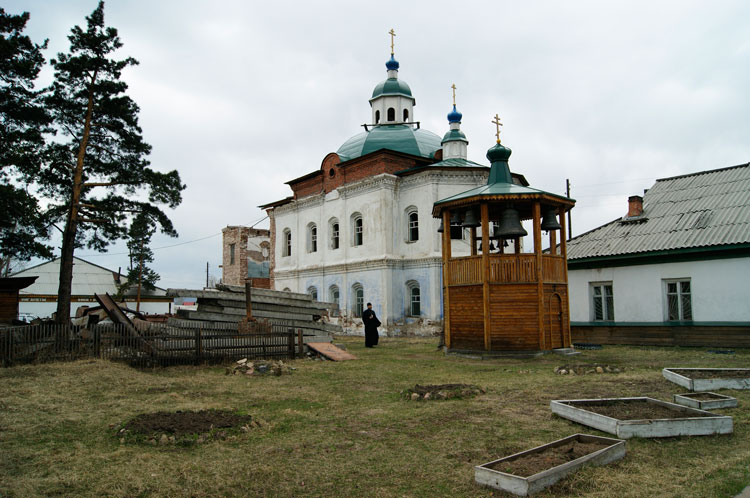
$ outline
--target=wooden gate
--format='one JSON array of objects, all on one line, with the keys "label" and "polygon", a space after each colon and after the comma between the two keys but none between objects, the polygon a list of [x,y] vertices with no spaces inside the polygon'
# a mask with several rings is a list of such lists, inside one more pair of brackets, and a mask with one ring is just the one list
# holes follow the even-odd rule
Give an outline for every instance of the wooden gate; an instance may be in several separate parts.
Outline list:
[{"label": "wooden gate", "polygon": [[548,320],[549,326],[546,344],[553,349],[563,347],[565,342],[564,337],[562,297],[557,293],[555,293],[550,296],[548,310]]}]

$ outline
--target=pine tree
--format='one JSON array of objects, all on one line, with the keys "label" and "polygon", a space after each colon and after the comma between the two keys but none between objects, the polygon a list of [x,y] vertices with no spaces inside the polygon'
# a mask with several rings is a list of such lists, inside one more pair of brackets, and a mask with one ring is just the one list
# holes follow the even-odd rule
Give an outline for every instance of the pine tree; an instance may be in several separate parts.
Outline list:
[{"label": "pine tree", "polygon": [[61,53],[51,63],[56,75],[45,103],[53,118],[57,132],[66,139],[52,144],[48,150],[48,161],[39,176],[39,183],[44,194],[55,201],[51,211],[65,220],[62,242],[57,314],[58,322],[65,323],[69,321],[74,251],[83,246],[102,251],[113,241],[126,236],[128,220],[137,213],[145,213],[160,226],[162,233],[178,236],[169,218],[156,204],[164,204],[173,209],[181,202],[181,192],[185,188],[176,169],[165,174],[151,169],[147,159],[152,147],[144,142],[138,120],[139,106],[125,93],[128,85],[120,79],[123,69],[138,64],[134,58],[114,59],[111,55],[123,45],[115,28],[104,26],[104,2],[100,2],[88,18],[86,31],[77,25],[71,30],[69,54]]},{"label": "pine tree", "polygon": [[127,245],[130,257],[129,269],[125,281],[118,290],[120,296],[124,295],[127,291],[133,288],[137,288],[137,300],[136,311],[140,311],[140,305],[142,290],[154,290],[160,276],[152,269],[148,265],[154,261],[154,255],[149,246],[153,235],[156,231],[155,224],[146,213],[141,213],[134,218],[128,231],[128,238]]},{"label": "pine tree", "polygon": [[22,33],[29,19],[29,14],[11,15],[0,8],[0,276],[8,276],[12,259],[18,261],[27,261],[34,257],[52,257],[51,248],[41,241],[48,239],[48,221],[42,213],[35,197],[27,190],[30,177],[39,170],[44,142],[44,133],[49,131],[49,116],[40,103],[40,92],[34,89],[34,83],[44,63],[42,51],[47,46],[33,43],[30,38]]}]

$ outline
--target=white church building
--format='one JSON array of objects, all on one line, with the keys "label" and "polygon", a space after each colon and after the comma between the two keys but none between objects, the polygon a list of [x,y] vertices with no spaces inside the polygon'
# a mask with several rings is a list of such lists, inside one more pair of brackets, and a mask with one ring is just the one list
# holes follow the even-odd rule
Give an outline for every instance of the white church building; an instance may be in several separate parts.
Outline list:
[{"label": "white church building", "polygon": [[[388,78],[376,85],[369,100],[371,117],[364,130],[345,141],[336,151],[326,155],[318,169],[288,182],[293,195],[261,206],[269,214],[271,238],[271,288],[311,294],[317,300],[339,303],[344,329],[351,334],[361,331],[361,313],[369,301],[382,322],[381,335],[438,334],[442,328],[442,268],[439,220],[432,218],[431,211],[436,201],[486,183],[490,167],[467,160],[467,138],[460,128],[462,116],[456,109],[454,96],[453,110],[448,114],[448,129],[443,138],[421,127],[414,110],[416,102],[409,85],[398,78],[399,65],[392,54],[386,65]],[[467,231],[457,226],[452,228],[454,254],[468,254]],[[527,184],[521,175],[514,175],[514,182]]]}]

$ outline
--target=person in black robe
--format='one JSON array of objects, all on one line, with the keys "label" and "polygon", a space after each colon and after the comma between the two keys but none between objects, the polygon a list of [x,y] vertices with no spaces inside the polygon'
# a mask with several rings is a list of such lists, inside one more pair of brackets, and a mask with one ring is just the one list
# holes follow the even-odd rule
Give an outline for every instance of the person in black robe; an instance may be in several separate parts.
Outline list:
[{"label": "person in black robe", "polygon": [[365,330],[365,346],[369,348],[373,347],[378,344],[379,336],[377,329],[381,324],[372,308],[372,304],[367,302],[367,309],[362,314],[362,318]]}]

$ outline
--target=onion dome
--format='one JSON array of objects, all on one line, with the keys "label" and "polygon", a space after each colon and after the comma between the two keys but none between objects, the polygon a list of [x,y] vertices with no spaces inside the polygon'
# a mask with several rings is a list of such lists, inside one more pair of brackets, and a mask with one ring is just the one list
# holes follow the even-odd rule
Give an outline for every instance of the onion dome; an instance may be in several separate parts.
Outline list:
[{"label": "onion dome", "polygon": [[453,105],[453,109],[447,116],[448,122],[451,123],[460,123],[462,118],[462,113],[458,112],[456,108],[455,104]]},{"label": "onion dome", "polygon": [[386,66],[387,70],[398,70],[399,68],[399,62],[395,60],[394,56],[395,55],[391,54],[391,59],[386,62]]},{"label": "onion dome", "polygon": [[504,146],[500,143],[497,143],[496,145],[490,148],[487,152],[486,156],[488,160],[492,163],[504,161],[507,162],[512,152],[511,149]]}]

